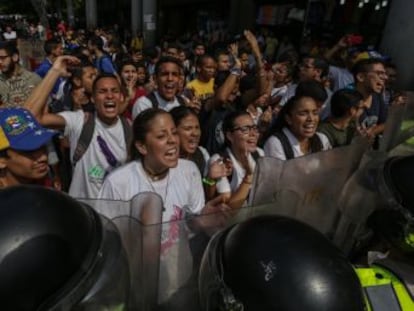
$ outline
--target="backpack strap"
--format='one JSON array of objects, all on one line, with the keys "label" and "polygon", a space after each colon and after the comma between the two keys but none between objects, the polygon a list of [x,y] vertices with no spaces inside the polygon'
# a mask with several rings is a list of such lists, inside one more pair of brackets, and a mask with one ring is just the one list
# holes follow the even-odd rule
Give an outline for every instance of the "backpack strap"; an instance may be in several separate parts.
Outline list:
[{"label": "backpack strap", "polygon": [[[223,159],[230,159],[230,156],[227,150],[227,148],[223,148],[225,149],[221,149],[218,153]],[[227,178],[229,183],[231,183],[233,176],[233,169],[231,173],[228,177],[227,175]]]},{"label": "backpack strap", "polygon": [[[159,107],[159,103],[157,98],[154,92],[150,92],[146,97],[151,101],[152,105],[153,108],[157,108]],[[181,106],[185,106],[185,100],[180,96],[176,96],[176,100],[178,101]]]},{"label": "backpack strap", "polygon": [[257,148],[255,151],[251,153],[252,156],[255,161],[256,163],[257,161],[260,157],[260,155],[258,151],[257,152]]},{"label": "backpack strap", "polygon": [[180,96],[176,96],[177,101],[178,101],[181,106],[185,106],[186,104],[184,98]]},{"label": "backpack strap", "polygon": [[120,117],[120,118],[123,130],[124,136],[125,141],[127,150],[132,142],[132,129],[131,125],[127,119],[125,117],[121,116]]},{"label": "backpack strap", "polygon": [[146,97],[151,101],[153,109],[154,108],[158,108],[159,106],[159,104],[154,92],[150,92],[152,93],[149,93]]},{"label": "backpack strap", "polygon": [[91,113],[84,113],[84,122],[80,136],[78,140],[77,146],[76,146],[72,161],[73,166],[77,165],[76,164],[80,159],[86,151],[88,148],[92,139],[95,126],[95,115]]},{"label": "backpack strap", "polygon": [[206,162],[204,156],[202,152],[198,147],[192,157],[193,163],[194,161],[200,171],[202,177],[203,175],[204,177],[205,166],[206,168]]},{"label": "backpack strap", "polygon": [[[84,122],[82,129],[72,160],[73,166],[78,162],[85,153],[89,146],[92,140],[95,127],[95,114],[91,113],[85,113]],[[122,126],[127,150],[132,140],[132,129],[127,119],[121,116],[120,118]]]},{"label": "backpack strap", "polygon": [[282,145],[282,147],[286,157],[286,160],[293,159],[294,157],[293,150],[291,145],[286,134],[282,131],[278,131],[272,135],[278,138]]}]

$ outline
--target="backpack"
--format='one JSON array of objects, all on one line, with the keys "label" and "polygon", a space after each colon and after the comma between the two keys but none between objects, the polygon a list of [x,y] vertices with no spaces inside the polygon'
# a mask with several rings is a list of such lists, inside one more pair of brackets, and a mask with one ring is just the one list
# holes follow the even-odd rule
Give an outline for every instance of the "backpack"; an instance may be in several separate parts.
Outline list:
[{"label": "backpack", "polygon": [[[151,101],[152,105],[153,108],[157,108],[159,107],[159,103],[157,98],[154,92],[150,92],[146,97],[147,98]],[[184,100],[181,96],[176,96],[176,98],[180,105],[184,106],[185,105],[185,101]]]},{"label": "backpack", "polygon": [[[72,162],[74,167],[84,154],[88,148],[92,140],[93,135],[95,127],[95,114],[91,113],[85,113],[84,123],[81,132],[73,157]],[[122,124],[126,145],[128,147],[132,139],[132,130],[130,125],[124,117],[120,116],[120,119]]]},{"label": "backpack", "polygon": [[[293,149],[292,146],[289,141],[287,136],[286,135],[283,131],[278,131],[272,135],[278,138],[281,143],[282,147],[286,157],[286,160],[293,159],[294,157]],[[317,145],[322,145],[322,142],[319,136],[319,135],[316,134],[313,136],[315,140],[317,140]],[[317,151],[315,150],[311,150],[312,153]],[[311,146],[312,148],[312,143]]]}]

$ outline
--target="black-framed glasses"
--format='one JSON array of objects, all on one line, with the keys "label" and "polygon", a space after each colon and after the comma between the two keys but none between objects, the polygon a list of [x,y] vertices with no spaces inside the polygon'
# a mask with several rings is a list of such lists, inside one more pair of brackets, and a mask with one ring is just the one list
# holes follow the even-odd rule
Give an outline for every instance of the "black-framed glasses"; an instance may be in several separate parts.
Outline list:
[{"label": "black-framed glasses", "polygon": [[372,71],[367,71],[375,74],[379,77],[388,77],[388,75],[386,71],[376,70],[370,70]]},{"label": "black-framed glasses", "polygon": [[246,125],[244,126],[236,127],[231,130],[231,132],[239,131],[243,134],[248,134],[251,132],[249,131],[258,132],[258,127],[255,125]]}]

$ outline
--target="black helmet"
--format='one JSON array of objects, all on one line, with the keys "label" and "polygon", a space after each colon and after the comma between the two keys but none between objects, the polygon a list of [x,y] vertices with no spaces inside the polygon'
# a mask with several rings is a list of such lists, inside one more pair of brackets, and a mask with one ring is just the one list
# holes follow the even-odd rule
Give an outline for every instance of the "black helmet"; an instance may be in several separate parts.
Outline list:
[{"label": "black helmet", "polygon": [[375,211],[368,219],[368,225],[380,236],[391,243],[395,247],[407,253],[414,254],[414,191],[412,179],[414,175],[414,156],[409,156],[405,157],[391,157],[385,162],[383,170],[378,182],[382,186],[380,191],[384,198],[385,204]]},{"label": "black helmet", "polygon": [[[2,309],[7,310],[75,310],[101,306],[125,305],[129,279],[128,269],[118,233],[112,224],[89,207],[60,192],[41,187],[29,186],[17,186],[0,191],[0,293]],[[108,272],[115,272],[115,276]]]},{"label": "black helmet", "polygon": [[204,255],[200,273],[199,287],[204,310],[269,310],[289,311],[296,310],[319,311],[327,310],[344,311],[364,310],[363,293],[357,276],[352,267],[343,254],[320,233],[308,225],[293,219],[272,215],[253,218],[233,226],[215,235],[210,242]]}]

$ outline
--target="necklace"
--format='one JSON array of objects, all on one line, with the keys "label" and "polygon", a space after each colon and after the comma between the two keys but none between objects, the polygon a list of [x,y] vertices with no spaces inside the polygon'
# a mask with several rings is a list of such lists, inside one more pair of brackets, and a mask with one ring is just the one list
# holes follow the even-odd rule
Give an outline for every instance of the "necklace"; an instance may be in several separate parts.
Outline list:
[{"label": "necklace", "polygon": [[[142,166],[144,170],[147,181],[150,187],[152,192],[156,193],[161,196],[163,207],[163,211],[165,211],[165,207],[166,201],[168,194],[169,185],[170,181],[170,173],[169,169],[160,174],[157,174],[157,176],[161,176],[159,178],[155,179],[149,174],[148,174],[146,169],[145,168],[143,164]],[[162,184],[157,185],[158,191],[154,185],[154,182],[159,182],[163,181],[161,177],[162,173],[163,174],[166,173],[166,182]],[[162,195],[162,186],[164,186],[165,184],[164,195]]]},{"label": "necklace", "polygon": [[149,178],[153,181],[157,181],[165,177],[169,172],[169,168],[167,168],[159,173],[156,173],[150,169],[146,168],[143,162],[142,161],[142,166],[144,171],[145,171],[147,178]]}]

